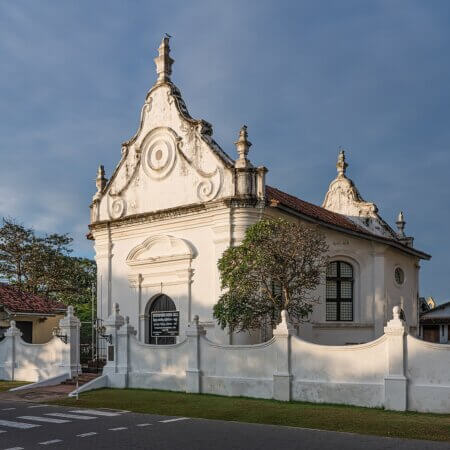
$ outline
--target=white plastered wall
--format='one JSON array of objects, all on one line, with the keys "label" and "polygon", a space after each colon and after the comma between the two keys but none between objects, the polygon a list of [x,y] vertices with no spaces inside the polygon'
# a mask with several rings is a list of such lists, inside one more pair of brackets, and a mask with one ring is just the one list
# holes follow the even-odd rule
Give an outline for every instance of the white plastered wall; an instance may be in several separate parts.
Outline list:
[{"label": "white plastered wall", "polygon": [[[334,322],[326,321],[326,300],[325,279],[312,295],[320,301],[315,305],[309,322],[301,324],[299,328],[299,336],[306,340],[320,344],[331,345],[340,345],[364,343],[380,337],[388,320],[388,315],[394,305],[401,305],[405,312],[405,318],[411,333],[416,335],[417,325],[417,300],[419,269],[417,258],[387,245],[352,236],[348,234],[321,227],[326,237],[329,248],[328,254],[331,261],[341,260],[350,263],[354,270],[354,320],[350,322]],[[292,220],[303,220],[293,218],[274,208],[267,208],[265,212],[268,217],[283,217]],[[405,274],[405,282],[400,286],[395,282],[394,273],[396,267],[401,267]]]},{"label": "white plastered wall", "polygon": [[[105,320],[111,313],[112,303],[119,303],[122,314],[130,317],[130,323],[136,328],[138,339],[142,342],[148,342],[148,303],[162,293],[168,295],[174,302],[180,313],[180,338],[184,337],[185,328],[194,315],[198,315],[210,338],[215,341],[226,343],[245,341],[255,342],[259,341],[259,332],[252,335],[242,333],[233,337],[225,330],[220,329],[213,318],[213,307],[220,295],[220,280],[216,262],[231,242],[240,243],[248,226],[259,219],[261,213],[255,208],[235,210],[219,205],[200,212],[196,211],[168,220],[156,220],[152,222],[114,227],[94,233],[98,270],[98,283],[97,296],[99,317]],[[159,247],[164,256],[161,261],[148,261],[144,264],[132,266],[127,261],[130,253],[150,238],[169,237],[173,240],[180,240],[191,249],[191,257],[178,258],[176,252],[170,256],[171,248]],[[102,249],[111,249],[109,253]]]}]

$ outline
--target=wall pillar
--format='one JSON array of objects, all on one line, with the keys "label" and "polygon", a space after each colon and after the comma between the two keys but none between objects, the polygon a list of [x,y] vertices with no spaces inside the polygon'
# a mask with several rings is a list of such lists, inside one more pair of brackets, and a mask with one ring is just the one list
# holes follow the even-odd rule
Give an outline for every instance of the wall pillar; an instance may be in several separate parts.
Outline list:
[{"label": "wall pillar", "polygon": [[[220,275],[217,265],[218,260],[222,257],[223,253],[231,244],[231,210],[229,209],[217,213],[215,221],[212,227],[213,235],[214,262],[211,266],[213,281],[213,285],[214,305],[218,301],[222,293]],[[225,344],[231,344],[231,335],[228,328],[223,331],[216,321],[213,335],[209,336],[212,332],[208,330],[208,336],[211,340]]]},{"label": "wall pillar", "polygon": [[291,379],[292,379],[290,363],[291,357],[291,336],[295,334],[295,329],[289,322],[288,314],[284,309],[281,313],[281,322],[273,332],[275,338],[276,358],[276,371],[273,376],[273,398],[277,400],[286,401],[291,401]]},{"label": "wall pillar", "polygon": [[96,254],[95,258],[97,266],[97,317],[103,320],[109,317],[112,311],[111,305],[112,287],[112,250],[113,246],[109,226],[106,233],[102,233],[95,236],[95,250]]},{"label": "wall pillar", "polygon": [[76,376],[81,373],[80,356],[80,321],[74,314],[74,310],[73,306],[68,306],[66,316],[59,321],[59,327],[61,331],[61,334],[67,336],[68,347],[64,353],[63,351],[63,356],[62,365],[67,368],[67,373],[72,377]]},{"label": "wall pillar", "polygon": [[393,307],[393,319],[389,321],[384,329],[387,339],[387,351],[388,355],[387,373],[385,377],[385,398],[384,405],[386,409],[399,411],[403,411],[407,410],[407,379],[405,375],[405,347],[406,329],[405,322],[399,318],[401,310],[399,306]]},{"label": "wall pillar", "polygon": [[14,381],[15,379],[15,370],[18,366],[17,359],[17,344],[23,333],[16,327],[16,323],[15,319],[10,321],[10,326],[5,333],[4,337],[7,348],[6,356],[4,364],[4,376],[1,378],[4,379]]},{"label": "wall pillar", "polygon": [[133,326],[130,325],[128,315],[125,319],[125,323],[118,329],[117,334],[117,342],[116,346],[117,350],[117,364],[116,366],[118,374],[121,374],[124,379],[125,383],[125,387],[128,387],[128,374],[130,371],[130,361],[129,357],[130,353],[130,339],[132,335],[134,336],[136,335],[136,331]]},{"label": "wall pillar", "polygon": [[374,339],[382,336],[385,319],[387,305],[385,281],[385,258],[384,251],[377,250],[373,255],[373,276],[374,296],[373,311],[374,333]]},{"label": "wall pillar", "polygon": [[186,392],[191,393],[201,393],[201,372],[200,349],[200,338],[206,334],[206,332],[203,327],[199,325],[199,316],[195,314],[193,322],[190,322],[187,329],[186,334],[188,341],[188,366],[186,372]]},{"label": "wall pillar", "polygon": [[[126,387],[126,374],[120,373],[119,368],[119,353],[123,352],[127,353],[128,347],[122,348],[123,340],[119,338],[119,330],[125,322],[125,320],[122,315],[121,317],[118,303],[114,303],[112,313],[105,322],[105,336],[111,336],[111,343],[107,343],[107,363],[103,369],[103,373],[108,375],[109,382],[111,387],[122,388]],[[125,355],[121,354],[120,361],[125,360]],[[128,355],[126,353],[126,359],[128,359]]]}]

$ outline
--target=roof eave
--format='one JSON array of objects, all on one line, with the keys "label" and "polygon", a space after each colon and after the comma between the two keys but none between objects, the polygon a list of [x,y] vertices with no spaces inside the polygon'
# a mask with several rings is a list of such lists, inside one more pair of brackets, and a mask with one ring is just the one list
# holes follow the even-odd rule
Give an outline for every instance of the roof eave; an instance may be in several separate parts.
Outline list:
[{"label": "roof eave", "polygon": [[267,205],[270,207],[279,209],[310,222],[315,223],[330,229],[341,232],[364,239],[386,244],[424,260],[430,260],[432,256],[410,247],[404,246],[403,244],[378,236],[347,229],[338,225],[334,225],[307,215],[300,212],[279,202],[277,206]]},{"label": "roof eave", "polygon": [[16,316],[18,315],[23,316],[27,316],[48,317],[55,317],[53,316],[64,314],[64,311],[60,310],[62,311],[46,312],[47,313],[41,312],[37,312],[17,311],[11,311],[7,314]]}]

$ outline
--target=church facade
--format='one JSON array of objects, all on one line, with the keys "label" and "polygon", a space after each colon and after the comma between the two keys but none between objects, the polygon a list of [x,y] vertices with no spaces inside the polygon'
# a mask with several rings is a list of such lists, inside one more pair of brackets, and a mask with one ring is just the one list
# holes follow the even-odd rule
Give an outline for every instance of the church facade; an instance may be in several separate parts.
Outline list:
[{"label": "church facade", "polygon": [[[209,340],[224,344],[258,343],[271,337],[264,332],[230,334],[216,324],[211,312],[221,293],[217,261],[225,249],[241,242],[248,227],[262,218],[279,217],[318,225],[326,235],[329,247],[329,263],[324,281],[316,290],[321,302],[314,308],[309,322],[301,325],[297,331],[300,337],[316,343],[335,345],[367,342],[381,336],[394,305],[400,305],[411,334],[418,334],[419,262],[431,257],[413,247],[413,239],[405,235],[403,213],[398,215],[396,232],[381,218],[375,204],[364,201],[353,182],[347,177],[347,164],[343,150],[339,153],[336,179],[331,182],[322,206],[314,205],[265,184],[267,168],[253,166],[249,157],[250,144],[246,127],[242,127],[236,142],[237,158],[232,160],[212,138],[212,127],[208,122],[191,118],[178,88],[170,81],[173,60],[170,56],[169,39],[163,38],[156,57],[157,81],[147,94],[136,135],[122,145],[121,159],[108,181],[101,165],[97,174],[97,191],[91,204],[90,236],[94,243],[98,271],[97,296],[97,315],[103,321],[112,314],[114,303],[118,302],[121,312],[137,330],[137,337],[142,343],[169,344],[183,340],[188,324],[197,314]],[[152,332],[152,319],[159,310],[179,312],[179,337],[157,337]]]}]

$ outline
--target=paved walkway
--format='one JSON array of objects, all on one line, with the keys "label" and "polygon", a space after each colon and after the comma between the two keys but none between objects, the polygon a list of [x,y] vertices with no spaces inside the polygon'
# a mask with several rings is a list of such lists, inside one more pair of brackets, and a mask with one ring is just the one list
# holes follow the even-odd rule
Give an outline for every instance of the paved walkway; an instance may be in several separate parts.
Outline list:
[{"label": "paved walkway", "polygon": [[[6,391],[0,392],[0,401],[21,401],[42,402],[44,403],[51,400],[55,400],[59,398],[64,398],[68,396],[68,394],[76,389],[76,384],[73,380],[69,380],[58,385],[33,388],[16,391]],[[79,386],[84,384],[99,376],[98,374],[81,374],[79,380]]]},{"label": "paved walkway", "polygon": [[52,386],[42,387],[20,391],[6,391],[0,392],[0,402],[9,401],[19,401],[42,402],[53,400],[60,398],[64,398],[76,388],[73,385],[61,384],[60,385]]}]

